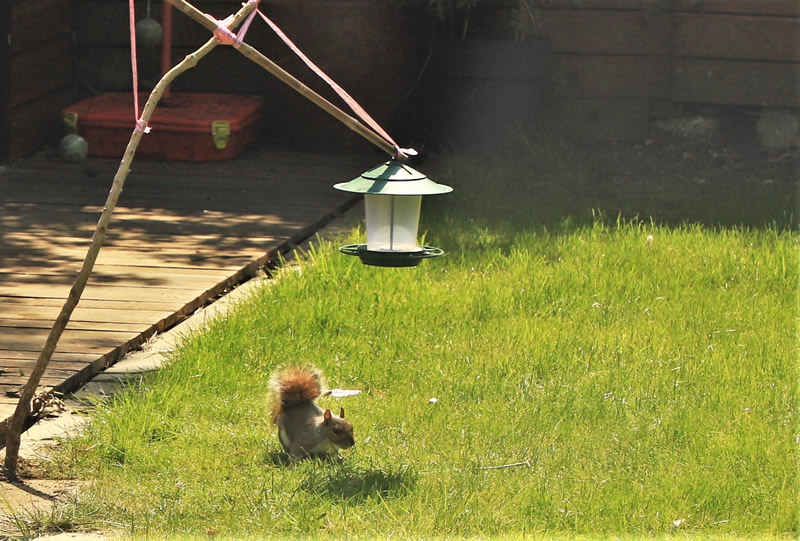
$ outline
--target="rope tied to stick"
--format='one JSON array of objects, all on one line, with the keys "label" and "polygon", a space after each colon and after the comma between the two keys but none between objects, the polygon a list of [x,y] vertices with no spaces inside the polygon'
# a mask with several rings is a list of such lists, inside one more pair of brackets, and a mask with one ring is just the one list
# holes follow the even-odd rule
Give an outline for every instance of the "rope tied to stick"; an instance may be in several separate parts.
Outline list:
[{"label": "rope tied to stick", "polygon": [[[304,63],[313,72],[330,86],[355,114],[360,122],[367,127],[394,149],[392,155],[393,159],[405,159],[417,155],[417,151],[412,148],[401,148],[382,126],[348,93],[303,53],[295,43],[270,19],[260,10],[256,7],[248,16],[237,35],[228,28],[229,20],[220,21],[208,14],[204,15],[216,23],[217,27],[213,34],[218,43],[231,46],[238,49],[242,43],[253,19],[257,13],[273,31]],[[248,0],[247,4],[258,4],[260,0]]]},{"label": "rope tied to stick", "polygon": [[138,132],[142,132],[146,134],[151,132],[151,127],[147,125],[146,121],[142,118],[139,118],[136,122],[135,126],[135,130]]},{"label": "rope tied to stick", "polygon": [[[238,49],[242,43],[253,19],[254,19],[257,8],[249,14],[239,30],[238,34],[231,31],[229,27],[231,20],[231,16],[221,21],[211,15],[206,13],[205,16],[215,22],[217,26],[213,34],[214,38],[222,45],[229,45]],[[244,5],[253,4],[257,6],[261,0],[248,0]]]},{"label": "rope tied to stick", "polygon": [[362,106],[348,93],[303,53],[295,43],[270,19],[261,11],[261,10],[257,9],[253,12],[258,14],[275,33],[306,65],[310,69],[319,77],[329,85],[357,116],[365,124],[392,147],[394,151],[393,158],[401,160],[418,154],[414,149],[401,148],[382,126],[370,116]]},{"label": "rope tied to stick", "polygon": [[[333,110],[321,105],[319,100],[312,99],[315,103],[347,124],[352,120],[359,128],[350,127],[391,155],[392,158],[403,161],[418,154],[414,149],[401,147],[378,122],[374,120],[358,102],[305,55],[288,37],[285,33],[258,8],[260,0],[248,0],[241,5],[250,9],[237,34],[231,30],[233,15],[221,21],[207,13],[203,13],[193,8],[196,13],[193,17],[199,21],[198,17],[206,19],[203,24],[212,31],[213,38],[218,44],[231,46],[239,50],[244,43],[245,36],[256,14],[260,16],[284,43],[319,77],[328,84],[347,105],[357,118],[349,117],[334,107]],[[131,24],[131,53],[134,82],[134,106],[137,120],[136,130],[148,133],[149,129],[139,117],[135,47],[135,34],[133,0],[129,0]],[[247,52],[251,49],[248,45]]]},{"label": "rope tied to stick", "polygon": [[139,113],[138,86],[138,77],[136,45],[135,11],[134,0],[129,0],[129,23],[131,51],[132,79],[135,125],[135,131],[149,133],[150,129],[145,121],[141,118]]}]

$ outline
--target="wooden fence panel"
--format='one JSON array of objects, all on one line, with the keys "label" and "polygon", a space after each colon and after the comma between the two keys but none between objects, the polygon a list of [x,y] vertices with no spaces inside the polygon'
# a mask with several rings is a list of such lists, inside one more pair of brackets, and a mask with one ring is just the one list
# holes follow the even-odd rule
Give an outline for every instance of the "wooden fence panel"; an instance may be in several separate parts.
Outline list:
[{"label": "wooden fence panel", "polygon": [[[571,10],[580,9],[590,9],[639,11],[643,10],[652,11],[663,11],[665,0],[547,0],[543,2],[545,9],[567,9]],[[484,0],[485,5],[509,8],[513,9],[519,7],[519,0]],[[534,2],[529,1],[529,3],[534,4]],[[534,7],[540,7],[535,4]]]},{"label": "wooden fence panel", "polygon": [[12,159],[22,157],[33,152],[46,144],[51,144],[58,140],[63,134],[63,125],[60,115],[61,108],[68,104],[71,98],[70,88],[63,87],[14,108],[9,124],[9,128],[11,133],[9,154]]},{"label": "wooden fence panel", "polygon": [[678,57],[733,59],[775,61],[800,61],[800,18],[780,17],[721,15],[712,15],[693,13],[675,13],[674,18],[673,54]]},{"label": "wooden fence panel", "polygon": [[71,34],[73,21],[72,14],[74,6],[72,0],[26,0],[22,2],[14,2],[11,17],[12,35],[11,40],[12,54],[17,54],[45,42]]},{"label": "wooden fence panel", "polygon": [[551,41],[551,51],[558,53],[612,54],[669,55],[671,24],[670,15],[663,12],[574,10],[549,10],[543,13],[541,21],[543,35]]},{"label": "wooden fence panel", "polygon": [[0,143],[5,148],[0,150],[1,158],[15,159],[31,153],[47,143],[55,142],[62,134],[59,110],[70,102],[70,91],[73,78],[72,68],[73,46],[71,34],[72,26],[73,0],[28,0],[12,2],[7,75],[9,80],[6,95],[0,95],[6,102],[0,105],[6,109],[6,117],[7,143]]},{"label": "wooden fence panel", "polygon": [[[60,88],[69,86],[72,81],[72,61],[71,40],[69,35],[63,35],[12,57],[11,70],[13,75],[10,96],[10,106],[14,107]],[[47,65],[47,70],[41,67]]]},{"label": "wooden fence panel", "polygon": [[800,96],[798,92],[798,81],[800,81],[800,64],[773,63],[692,59],[676,59],[673,63],[673,99],[677,101],[745,105],[755,105],[779,107],[800,107]]},{"label": "wooden fence panel", "polygon": [[800,16],[800,3],[796,0],[703,0],[699,3],[695,0],[678,0],[673,6],[673,11],[685,11],[709,13],[724,13],[766,15]]},{"label": "wooden fence panel", "polygon": [[648,133],[649,99],[569,98],[554,98],[548,114],[548,123],[581,141],[635,141],[644,139]]},{"label": "wooden fence panel", "polygon": [[670,58],[665,56],[619,56],[555,55],[551,62],[551,90],[553,95],[559,97],[664,98],[670,97],[671,75],[671,67]]}]

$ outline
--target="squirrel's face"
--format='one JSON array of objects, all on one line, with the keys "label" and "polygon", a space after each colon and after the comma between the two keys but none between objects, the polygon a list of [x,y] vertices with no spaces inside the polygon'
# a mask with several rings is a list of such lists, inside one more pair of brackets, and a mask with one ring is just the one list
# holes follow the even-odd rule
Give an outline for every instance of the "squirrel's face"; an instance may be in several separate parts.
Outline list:
[{"label": "squirrel's face", "polygon": [[343,450],[351,447],[355,444],[352,425],[348,421],[344,419],[344,411],[342,408],[338,417],[331,414],[330,410],[326,410],[324,417],[324,426],[327,438],[332,443]]},{"label": "squirrel's face", "polygon": [[330,440],[337,444],[340,448],[345,449],[352,447],[355,443],[351,425],[349,422],[342,420],[342,424],[338,426],[334,424],[331,428]]}]

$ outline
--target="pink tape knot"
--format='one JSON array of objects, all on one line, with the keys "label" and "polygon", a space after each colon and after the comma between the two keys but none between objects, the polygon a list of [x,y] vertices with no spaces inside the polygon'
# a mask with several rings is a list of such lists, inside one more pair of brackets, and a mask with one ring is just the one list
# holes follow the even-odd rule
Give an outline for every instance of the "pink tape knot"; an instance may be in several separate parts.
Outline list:
[{"label": "pink tape knot", "polygon": [[234,33],[220,22],[218,22],[218,25],[213,35],[217,42],[223,45],[232,45],[236,43],[236,34]]},{"label": "pink tape knot", "polygon": [[142,118],[139,118],[136,122],[135,129],[136,131],[146,133],[144,134],[150,133],[151,129],[147,124]]}]

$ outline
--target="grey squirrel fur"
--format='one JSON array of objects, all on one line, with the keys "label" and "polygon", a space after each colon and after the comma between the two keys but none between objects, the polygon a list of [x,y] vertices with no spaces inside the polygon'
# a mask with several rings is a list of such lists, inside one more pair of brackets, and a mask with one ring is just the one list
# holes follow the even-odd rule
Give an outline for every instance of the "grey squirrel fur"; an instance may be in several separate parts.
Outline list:
[{"label": "grey squirrel fur", "polygon": [[276,398],[273,419],[278,428],[279,439],[285,451],[294,458],[337,456],[339,449],[346,449],[354,446],[353,427],[344,417],[344,411],[342,407],[338,416],[331,413],[329,409],[322,410],[315,402],[318,397],[326,393],[324,379],[320,370],[312,367],[290,367],[274,373],[270,380],[270,387]]}]

